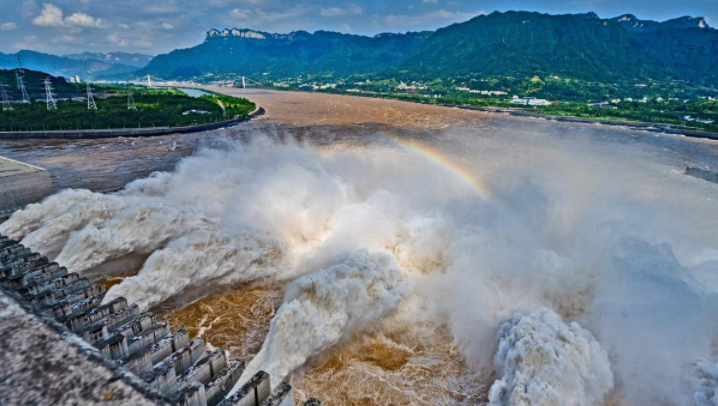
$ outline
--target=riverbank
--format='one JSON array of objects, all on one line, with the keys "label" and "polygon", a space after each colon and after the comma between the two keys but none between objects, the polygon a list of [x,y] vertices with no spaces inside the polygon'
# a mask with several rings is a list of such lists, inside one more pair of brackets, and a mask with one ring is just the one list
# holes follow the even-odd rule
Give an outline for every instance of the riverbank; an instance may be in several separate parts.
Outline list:
[{"label": "riverbank", "polygon": [[25,139],[91,139],[106,138],[129,137],[148,137],[172,134],[182,134],[206,131],[229,127],[248,121],[265,114],[265,110],[258,106],[255,110],[248,114],[248,116],[198,125],[178,127],[154,127],[111,129],[71,130],[31,131],[0,132],[0,139],[12,140]]},{"label": "riverbank", "polygon": [[538,113],[524,109],[499,107],[484,107],[450,103],[435,103],[422,100],[415,100],[390,96],[355,93],[320,91],[305,91],[297,89],[291,89],[271,88],[271,90],[285,92],[316,93],[385,100],[392,100],[416,104],[454,108],[491,113],[507,114],[513,116],[545,119],[551,121],[568,123],[595,124],[628,128],[633,130],[646,131],[659,134],[678,135],[694,138],[706,139],[718,141],[718,133],[676,126],[671,124],[661,123],[609,119],[589,118],[566,115],[553,115]]}]

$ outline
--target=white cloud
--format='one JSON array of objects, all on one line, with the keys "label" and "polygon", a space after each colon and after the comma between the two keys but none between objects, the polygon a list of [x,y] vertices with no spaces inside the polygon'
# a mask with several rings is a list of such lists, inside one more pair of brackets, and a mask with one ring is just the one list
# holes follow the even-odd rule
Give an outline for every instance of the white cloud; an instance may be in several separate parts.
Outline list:
[{"label": "white cloud", "polygon": [[387,15],[380,19],[387,25],[394,27],[419,27],[429,24],[434,25],[457,22],[464,21],[484,12],[475,13],[456,11],[450,11],[443,9],[438,10],[422,14],[410,15],[403,14],[397,15]]},{"label": "white cloud", "polygon": [[52,4],[45,3],[42,10],[40,15],[33,20],[33,24],[39,26],[57,27],[61,27],[66,26],[63,19],[64,15],[62,10],[58,7]]},{"label": "white cloud", "polygon": [[71,35],[62,35],[60,36],[54,37],[52,40],[53,43],[58,44],[70,44],[78,42],[78,37]]},{"label": "white cloud", "polygon": [[116,45],[120,47],[126,47],[130,45],[130,41],[124,38],[122,38],[116,33],[112,33],[107,36],[107,41],[112,44]]},{"label": "white cloud", "polygon": [[100,28],[104,28],[104,25],[101,19],[92,17],[84,13],[80,12],[73,14],[65,19],[65,23],[69,25],[79,27]]},{"label": "white cloud", "polygon": [[305,10],[298,8],[288,9],[284,11],[266,11],[259,9],[243,9],[235,8],[230,13],[230,17],[238,21],[245,22],[250,21],[254,24],[270,23],[290,19],[305,13]]},{"label": "white cloud", "polygon": [[17,29],[17,25],[13,22],[7,22],[0,25],[0,31],[9,32],[9,31],[13,31]]},{"label": "white cloud", "polygon": [[167,22],[163,22],[162,24],[162,28],[165,30],[170,30],[174,29],[174,26],[171,24]]},{"label": "white cloud", "polygon": [[130,47],[147,49],[153,47],[153,43],[147,39],[141,38],[130,39],[123,37],[116,33],[113,33],[108,35],[106,39],[109,44],[116,45],[117,47],[124,48]]},{"label": "white cloud", "polygon": [[50,3],[45,3],[40,14],[33,19],[33,24],[37,26],[54,27],[69,27],[92,28],[106,28],[101,19],[93,17],[85,13],[79,12],[73,14],[67,17],[64,17],[64,13],[62,9]]},{"label": "white cloud", "polygon": [[132,40],[132,45],[135,47],[147,49],[152,48],[153,46],[152,42],[146,39],[137,39],[133,41]]},{"label": "white cloud", "polygon": [[437,4],[438,2],[438,0],[421,0],[424,2],[422,3],[429,4]]},{"label": "white cloud", "polygon": [[324,8],[320,9],[320,15],[327,17],[336,17],[352,15],[360,15],[363,11],[361,7],[355,4],[351,4],[344,8],[338,7],[334,7]]},{"label": "white cloud", "polygon": [[23,2],[21,8],[21,14],[24,18],[28,19],[34,17],[37,13],[38,9],[38,5],[36,1],[34,0],[23,0]]},{"label": "white cloud", "polygon": [[17,50],[24,49],[40,49],[44,46],[34,34],[30,36],[25,36],[22,40],[15,43],[14,46]]}]

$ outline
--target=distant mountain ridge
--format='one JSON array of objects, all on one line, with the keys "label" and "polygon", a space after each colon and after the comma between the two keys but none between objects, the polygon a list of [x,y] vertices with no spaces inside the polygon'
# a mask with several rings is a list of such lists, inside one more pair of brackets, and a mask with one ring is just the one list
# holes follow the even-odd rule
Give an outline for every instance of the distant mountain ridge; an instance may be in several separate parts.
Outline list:
[{"label": "distant mountain ridge", "polygon": [[630,14],[604,20],[594,13],[555,15],[510,10],[483,15],[430,32],[411,32],[404,34],[381,34],[371,37],[321,31],[310,33],[303,31],[279,34],[247,29],[230,28],[209,30],[203,43],[191,48],[177,50],[155,58],[145,67],[132,75],[150,75],[167,79],[188,79],[206,77],[210,75],[235,75],[276,78],[306,75],[384,74],[404,78],[441,78],[471,75],[498,75],[509,76],[554,75],[597,81],[639,80],[649,78],[705,82],[718,80],[718,31],[710,27],[703,17],[682,17],[662,22],[641,20]]},{"label": "distant mountain ridge", "polygon": [[695,17],[686,16],[661,22],[659,22],[648,20],[641,20],[631,14],[625,14],[608,20],[619,24],[629,31],[636,32],[650,32],[665,29],[697,28],[706,29],[710,28],[704,17]]},{"label": "distant mountain ridge", "polygon": [[65,55],[65,57],[76,60],[93,61],[97,61],[104,62],[116,65],[121,65],[130,66],[138,68],[143,68],[152,60],[153,56],[137,53],[113,52],[107,53],[86,52],[78,54],[71,54]]},{"label": "distant mountain ridge", "polygon": [[149,65],[137,72],[138,76],[149,74],[159,77],[185,79],[208,74],[239,74],[250,76],[269,72],[274,76],[294,76],[319,73],[351,74],[358,72],[370,72],[387,69],[400,61],[408,51],[416,47],[429,36],[431,32],[415,32],[398,35],[382,35],[370,37],[323,31],[312,33],[298,31],[286,34],[275,34],[246,29],[208,30],[205,43],[195,47],[174,51],[169,54],[155,57]]},{"label": "distant mountain ridge", "polygon": [[86,60],[70,58],[66,56],[59,56],[32,51],[23,50],[13,54],[6,54],[0,53],[0,69],[14,69],[20,67],[19,62],[21,63],[23,68],[44,72],[56,76],[60,76],[67,77],[79,75],[82,79],[90,79],[95,78],[101,75],[112,75],[125,74],[137,70],[137,67],[116,63],[88,59]]},{"label": "distant mountain ridge", "polygon": [[501,75],[505,76],[556,75],[603,82],[612,82],[624,80],[640,80],[648,78],[713,83],[718,79],[718,31],[707,26],[704,20],[683,18],[660,23],[625,19],[602,19],[593,13],[573,15],[552,15],[524,12],[496,12],[440,29],[410,53],[395,67],[397,71],[408,70],[422,77],[446,77],[460,75]]}]

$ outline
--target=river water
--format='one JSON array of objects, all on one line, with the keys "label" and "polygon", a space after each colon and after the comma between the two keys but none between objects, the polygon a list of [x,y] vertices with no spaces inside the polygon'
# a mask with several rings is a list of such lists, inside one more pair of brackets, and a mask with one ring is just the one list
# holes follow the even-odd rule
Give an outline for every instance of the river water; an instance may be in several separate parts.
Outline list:
[{"label": "river water", "polygon": [[[715,315],[718,266],[718,185],[683,175],[688,165],[718,171],[718,143],[593,124],[577,124],[384,100],[334,95],[207,87],[215,91],[246,97],[266,109],[267,115],[231,128],[194,134],[79,141],[0,141],[0,155],[48,168],[57,191],[69,188],[106,189],[119,187],[157,171],[176,171],[165,184],[144,186],[120,203],[89,200],[73,222],[54,213],[41,222],[16,218],[3,225],[31,232],[28,240],[55,253],[60,260],[118,286],[113,290],[162,313],[175,328],[182,327],[237,356],[262,368],[290,378],[300,401],[310,395],[334,405],[425,404],[512,404],[507,393],[489,387],[554,387],[554,392],[526,394],[530,398],[573,404],[684,404],[703,388],[718,386],[718,374],[685,372],[698,362],[715,363]],[[564,373],[582,377],[579,383],[551,374],[520,359],[538,359],[531,341],[510,341],[524,329],[547,335],[542,348],[553,346],[557,359],[543,353],[544,362],[565,365]],[[153,209],[162,214],[157,230],[147,236],[130,226],[153,216]],[[269,238],[248,244],[234,232],[248,228]],[[46,234],[64,237],[59,246],[40,241]],[[500,324],[514,320],[517,327],[497,337]],[[95,230],[81,238],[70,238],[84,227]],[[96,235],[104,231],[122,247]],[[284,147],[254,144],[269,139]],[[87,259],[96,252],[104,252],[100,261]],[[143,267],[137,284],[129,277]],[[206,233],[189,243],[184,236]],[[300,274],[314,278],[297,285]],[[54,212],[47,204],[38,214]],[[182,214],[188,204],[198,211]],[[495,353],[500,342],[508,352]],[[95,205],[109,206],[96,214]],[[226,248],[239,245],[241,254]]]}]

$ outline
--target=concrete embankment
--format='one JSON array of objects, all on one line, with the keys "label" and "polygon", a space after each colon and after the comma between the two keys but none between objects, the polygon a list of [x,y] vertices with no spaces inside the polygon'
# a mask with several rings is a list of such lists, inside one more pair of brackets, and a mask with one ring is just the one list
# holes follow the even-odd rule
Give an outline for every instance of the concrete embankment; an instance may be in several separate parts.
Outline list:
[{"label": "concrete embankment", "polygon": [[221,121],[193,126],[177,127],[167,127],[108,129],[78,130],[34,131],[0,132],[0,139],[89,139],[106,138],[129,137],[147,137],[183,133],[190,133],[206,131],[229,127],[248,121],[265,113],[264,108],[258,107],[246,117]]},{"label": "concrete embankment", "polygon": [[260,371],[235,393],[229,393],[244,371],[245,363],[238,359],[230,359],[224,349],[208,349],[201,337],[193,337],[184,329],[172,331],[168,323],[121,297],[106,302],[104,288],[54,262],[18,242],[0,234],[0,347],[0,397],[2,405],[62,405],[211,406],[249,405],[262,406],[286,406],[294,404],[292,386],[282,383],[273,390],[268,373]]}]

